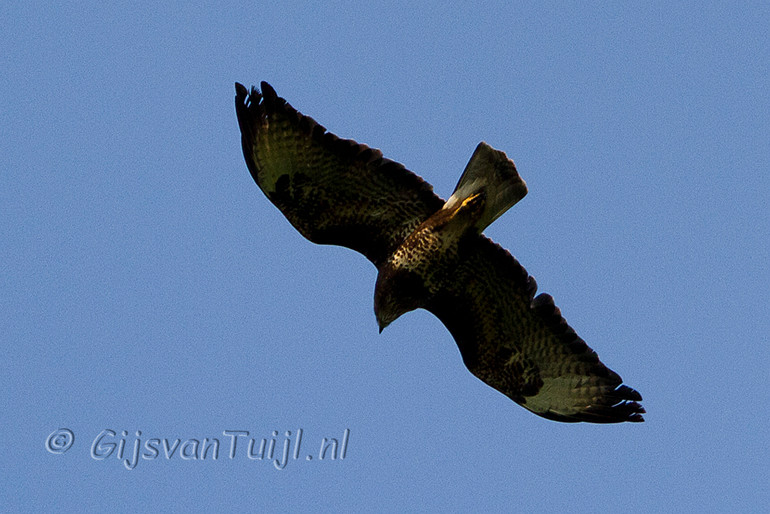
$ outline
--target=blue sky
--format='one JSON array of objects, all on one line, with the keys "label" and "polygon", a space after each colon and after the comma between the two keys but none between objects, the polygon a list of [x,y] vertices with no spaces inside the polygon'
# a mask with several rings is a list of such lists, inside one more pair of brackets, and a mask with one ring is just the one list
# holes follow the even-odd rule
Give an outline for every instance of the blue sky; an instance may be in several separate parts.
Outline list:
[{"label": "blue sky", "polygon": [[[5,355],[0,366],[0,455],[6,471],[0,485],[0,500],[8,510],[172,508],[176,510],[439,510],[443,511],[758,510],[767,505],[768,309],[770,121],[770,9],[765,5],[698,2],[610,5],[606,3],[489,2],[477,7],[409,1],[366,6],[358,2],[154,3],[117,6],[102,2],[6,2],[0,9],[0,170],[0,323]],[[645,396],[646,423],[608,426],[559,424],[536,417],[471,376],[447,330],[425,310],[408,314],[379,335],[371,306],[376,269],[347,248],[314,246],[299,235],[254,185],[243,160],[233,103],[235,81],[254,85],[263,80],[331,131],[377,148],[422,176],[446,199],[477,143],[482,139],[511,156],[529,187],[529,195],[486,231],[514,254],[603,361]],[[273,459],[249,459],[247,441],[294,445],[302,428],[301,457],[278,470]],[[189,460],[195,440],[220,439],[219,459]],[[126,468],[135,441],[157,440],[158,455]],[[346,441],[345,459],[318,456],[323,437]],[[48,436],[62,428],[75,435],[70,450],[56,455],[45,448],[65,440]],[[104,445],[124,443],[124,460]],[[238,444],[235,458],[227,457],[232,438]],[[224,431],[249,431],[249,436],[226,436]]]}]

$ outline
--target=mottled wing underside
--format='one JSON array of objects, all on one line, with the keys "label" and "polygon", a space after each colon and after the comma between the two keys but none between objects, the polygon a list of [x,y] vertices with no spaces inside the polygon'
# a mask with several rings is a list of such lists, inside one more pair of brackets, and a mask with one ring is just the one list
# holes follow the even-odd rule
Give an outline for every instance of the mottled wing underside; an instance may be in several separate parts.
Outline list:
[{"label": "mottled wing underside", "polygon": [[302,115],[276,94],[269,84],[261,82],[262,93],[253,88],[250,93],[240,84],[236,84],[236,110],[241,130],[244,156],[253,178],[266,195],[307,239],[319,244],[334,244],[351,248],[363,254],[378,267],[418,224],[442,207],[443,201],[432,192],[432,187],[400,164],[383,157],[380,151],[352,141],[339,138],[309,117]]},{"label": "mottled wing underside", "polygon": [[622,384],[621,377],[601,363],[596,353],[569,327],[549,295],[543,293],[535,298],[536,282],[509,252],[482,236],[463,239],[459,249],[459,263],[452,280],[443,283],[440,291],[427,308],[445,324],[457,342],[466,365],[478,378],[538,415],[557,421],[607,423],[642,420],[641,394]]}]

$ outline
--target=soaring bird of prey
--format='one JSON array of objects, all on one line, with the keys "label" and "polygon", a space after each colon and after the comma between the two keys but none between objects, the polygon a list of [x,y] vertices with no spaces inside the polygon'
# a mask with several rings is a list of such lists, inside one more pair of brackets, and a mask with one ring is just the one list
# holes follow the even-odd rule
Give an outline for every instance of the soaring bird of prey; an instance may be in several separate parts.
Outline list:
[{"label": "soaring bird of prey", "polygon": [[536,295],[536,282],[510,253],[481,234],[483,230],[528,192],[511,159],[483,142],[478,145],[451,196],[446,202],[434,194],[430,185],[398,163],[383,157],[381,151],[335,136],[311,118],[296,111],[264,81],[260,91],[237,84],[235,102],[245,160],[252,177],[263,192],[301,234],[314,243],[341,245],[363,253],[379,270],[374,293],[374,312],[381,330],[407,312],[422,307],[437,316],[453,335],[465,365],[476,377],[535,414],[554,421],[606,423],[643,421],[640,393],[622,383],[621,377],[602,363],[597,356],[566,322],[549,294]]}]

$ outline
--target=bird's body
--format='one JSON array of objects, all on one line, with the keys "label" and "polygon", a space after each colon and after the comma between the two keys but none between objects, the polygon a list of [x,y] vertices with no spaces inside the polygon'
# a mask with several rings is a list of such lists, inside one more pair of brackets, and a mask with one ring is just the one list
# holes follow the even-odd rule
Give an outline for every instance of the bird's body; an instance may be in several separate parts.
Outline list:
[{"label": "bird's body", "polygon": [[625,385],[569,327],[549,295],[535,296],[536,283],[510,254],[481,234],[485,227],[527,194],[526,185],[504,153],[480,143],[453,193],[445,203],[435,195],[429,185],[397,163],[384,159],[379,151],[332,135],[310,118],[298,113],[263,82],[261,93],[236,84],[236,104],[245,159],[255,182],[303,235],[315,243],[344,245],[362,253],[379,268],[373,307],[381,330],[406,312],[423,307],[437,316],[452,333],[467,367],[478,378],[536,414],[553,420],[601,422],[643,421],[640,394]]}]

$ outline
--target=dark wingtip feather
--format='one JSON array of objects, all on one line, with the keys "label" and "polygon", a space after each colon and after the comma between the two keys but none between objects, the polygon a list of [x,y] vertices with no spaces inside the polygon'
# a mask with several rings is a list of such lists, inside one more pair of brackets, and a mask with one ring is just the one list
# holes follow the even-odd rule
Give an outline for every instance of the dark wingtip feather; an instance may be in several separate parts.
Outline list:
[{"label": "dark wingtip feather", "polygon": [[251,159],[252,148],[255,138],[259,121],[264,114],[262,96],[253,86],[250,92],[244,85],[236,82],[235,87],[236,92],[235,101],[236,114],[241,134],[242,149],[248,169],[256,181],[257,179],[257,170],[252,158]]},{"label": "dark wingtip feather", "polygon": [[642,396],[634,389],[625,385],[619,385],[613,392],[606,395],[604,399],[607,404],[592,406],[580,414],[581,421],[588,421],[596,423],[639,422],[645,421],[642,414],[646,413],[645,409],[637,402],[642,401]]},{"label": "dark wingtip feather", "polygon": [[261,81],[260,86],[262,91],[262,95],[266,98],[268,98],[271,100],[278,98],[277,94],[273,87],[268,83],[264,81]]},{"label": "dark wingtip feather", "polygon": [[625,385],[621,385],[617,390],[618,395],[624,399],[638,401],[642,401],[642,397],[640,393],[630,387]]}]

